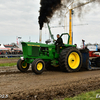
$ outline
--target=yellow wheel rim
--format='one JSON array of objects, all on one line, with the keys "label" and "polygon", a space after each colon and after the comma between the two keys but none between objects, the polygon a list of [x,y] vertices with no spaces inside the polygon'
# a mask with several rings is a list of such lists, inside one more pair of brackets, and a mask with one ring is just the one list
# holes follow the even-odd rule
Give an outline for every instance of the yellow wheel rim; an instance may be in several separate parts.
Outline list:
[{"label": "yellow wheel rim", "polygon": [[22,68],[25,68],[23,69],[27,68],[27,63],[26,62],[22,62]]},{"label": "yellow wheel rim", "polygon": [[68,63],[70,68],[73,69],[77,69],[80,63],[80,57],[78,53],[74,52],[73,52],[69,55],[68,59]]},{"label": "yellow wheel rim", "polygon": [[39,71],[43,69],[43,64],[42,63],[38,63],[37,66],[37,70],[39,70]]}]

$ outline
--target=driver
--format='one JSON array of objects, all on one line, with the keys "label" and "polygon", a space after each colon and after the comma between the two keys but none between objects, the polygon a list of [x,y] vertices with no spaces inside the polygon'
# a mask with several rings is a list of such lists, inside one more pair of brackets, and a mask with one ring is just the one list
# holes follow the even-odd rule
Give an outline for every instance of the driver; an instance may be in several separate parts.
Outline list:
[{"label": "driver", "polygon": [[59,55],[60,49],[60,48],[63,44],[63,41],[59,34],[57,34],[57,39],[55,44],[56,46],[57,52]]}]

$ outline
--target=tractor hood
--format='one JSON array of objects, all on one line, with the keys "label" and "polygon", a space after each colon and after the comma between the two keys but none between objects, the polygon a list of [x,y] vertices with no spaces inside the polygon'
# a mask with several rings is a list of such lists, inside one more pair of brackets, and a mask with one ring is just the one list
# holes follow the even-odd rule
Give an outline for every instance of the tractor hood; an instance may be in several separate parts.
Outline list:
[{"label": "tractor hood", "polygon": [[27,44],[25,45],[29,46],[42,47],[55,47],[55,45],[53,44],[45,44],[41,43],[29,42],[21,42],[21,44]]}]

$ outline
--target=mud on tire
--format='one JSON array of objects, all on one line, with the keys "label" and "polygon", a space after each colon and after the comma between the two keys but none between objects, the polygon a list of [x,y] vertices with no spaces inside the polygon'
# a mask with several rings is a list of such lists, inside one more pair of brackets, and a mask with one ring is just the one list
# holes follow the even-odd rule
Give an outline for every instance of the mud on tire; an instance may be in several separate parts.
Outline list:
[{"label": "mud on tire", "polygon": [[35,59],[32,64],[32,71],[36,74],[40,74],[44,71],[45,67],[45,62],[41,59]]},{"label": "mud on tire", "polygon": [[20,70],[22,72],[27,72],[28,68],[29,70],[29,65],[31,64],[29,64],[23,60],[19,59],[17,63],[17,67],[19,71]]},{"label": "mud on tire", "polygon": [[75,72],[80,70],[80,69],[82,65],[82,55],[80,51],[76,48],[72,47],[71,47],[64,49],[61,53],[59,57],[59,63],[61,71]]}]

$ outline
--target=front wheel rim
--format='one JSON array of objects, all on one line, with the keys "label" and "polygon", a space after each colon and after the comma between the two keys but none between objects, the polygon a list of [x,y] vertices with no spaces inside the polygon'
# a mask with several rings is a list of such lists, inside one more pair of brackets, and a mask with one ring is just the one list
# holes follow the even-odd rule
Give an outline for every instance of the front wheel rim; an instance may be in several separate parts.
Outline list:
[{"label": "front wheel rim", "polygon": [[43,69],[43,64],[42,63],[38,63],[37,66],[37,70],[40,71]]},{"label": "front wheel rim", "polygon": [[27,68],[27,64],[24,60],[22,63],[22,67],[23,69]]}]

